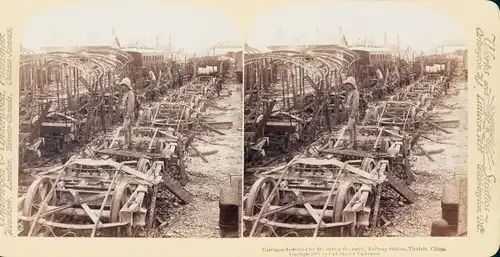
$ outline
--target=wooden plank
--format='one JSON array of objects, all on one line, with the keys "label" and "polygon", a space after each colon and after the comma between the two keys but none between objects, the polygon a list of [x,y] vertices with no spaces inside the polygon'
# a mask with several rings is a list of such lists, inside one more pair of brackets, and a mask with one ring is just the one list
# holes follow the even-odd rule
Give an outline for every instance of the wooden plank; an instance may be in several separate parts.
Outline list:
[{"label": "wooden plank", "polygon": [[365,151],[356,150],[346,149],[327,149],[323,150],[319,150],[319,152],[330,154],[339,155],[345,155],[357,157],[361,158],[365,158],[365,157],[369,158],[373,158],[375,159],[376,157],[373,153]]},{"label": "wooden plank", "polygon": [[108,155],[115,155],[127,157],[132,158],[138,158],[136,159],[144,158],[148,158],[147,156],[141,153],[124,150],[105,149],[100,149],[102,150],[96,150],[95,153],[103,154]]},{"label": "wooden plank", "polygon": [[182,187],[182,185],[176,181],[167,176],[164,176],[162,181],[169,191],[170,191],[177,197],[185,203],[190,203],[192,199],[192,194]]},{"label": "wooden plank", "polygon": [[460,120],[432,120],[431,118],[431,122],[438,125],[443,128],[455,128],[459,126],[460,124]]},{"label": "wooden plank", "polygon": [[414,203],[417,199],[417,196],[415,192],[406,185],[406,183],[398,178],[391,174],[387,174],[387,179],[390,186],[398,193],[410,203]]},{"label": "wooden plank", "polygon": [[203,127],[220,135],[226,135],[226,134],[218,130],[211,126],[206,123],[200,123],[202,127]]},{"label": "wooden plank", "polygon": [[317,223],[323,223],[323,222],[320,218],[318,214],[311,205],[312,204],[306,203],[304,203],[305,208],[306,208],[309,213],[314,219]]},{"label": "wooden plank", "polygon": [[360,169],[350,165],[344,166],[345,163],[339,160],[335,159],[331,159],[325,160],[327,159],[304,158],[301,158],[296,160],[292,160],[288,165],[289,166],[299,163],[309,165],[317,165],[321,166],[328,165],[333,165],[339,167],[345,167],[344,169],[354,174],[358,175],[360,180],[364,183],[371,184],[377,184],[382,183],[385,179],[385,177],[378,177],[377,175],[369,173]]},{"label": "wooden plank", "polygon": [[[314,220],[318,223],[324,223],[319,215],[311,205],[310,203],[306,202],[305,204],[304,202],[304,207],[305,207],[310,216],[312,216]],[[301,193],[297,190],[293,190],[293,192],[299,199],[303,197],[302,196]],[[327,202],[326,204],[328,204]],[[335,184],[334,185],[335,187]]]},{"label": "wooden plank", "polygon": [[190,145],[190,148],[194,150],[196,154],[196,156],[200,157],[205,163],[209,163],[209,162],[196,147],[192,145]]},{"label": "wooden plank", "polygon": [[[86,213],[91,219],[94,223],[95,224],[99,222],[99,219],[95,215],[90,207],[85,203],[82,203],[80,204]],[[76,194],[75,190],[70,189],[68,190],[75,198],[76,202],[80,202],[81,201],[81,197]]]},{"label": "wooden plank", "polygon": [[125,150],[104,149],[103,149],[99,150],[96,150],[95,153],[97,153],[107,155],[121,156],[130,158],[134,158],[141,159],[139,158],[152,159],[161,159],[165,157],[160,154],[156,153],[149,153],[145,154],[145,153],[131,151]]}]

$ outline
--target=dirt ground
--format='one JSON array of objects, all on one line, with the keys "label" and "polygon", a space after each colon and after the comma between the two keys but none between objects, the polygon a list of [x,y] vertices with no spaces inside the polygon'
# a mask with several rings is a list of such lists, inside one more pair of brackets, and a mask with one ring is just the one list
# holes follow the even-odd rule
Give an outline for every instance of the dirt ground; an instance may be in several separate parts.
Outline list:
[{"label": "dirt ground", "polygon": [[[221,187],[229,185],[230,175],[241,175],[242,169],[242,117],[241,113],[242,107],[241,85],[236,85],[225,85],[224,87],[232,92],[231,96],[225,97],[217,101],[216,105],[226,110],[221,110],[211,107],[206,108],[210,120],[219,121],[232,121],[232,128],[228,130],[220,130],[227,135],[213,134],[202,136],[202,139],[209,142],[195,141],[195,146],[202,152],[206,152],[215,150],[219,152],[214,154],[205,156],[209,163],[205,163],[200,157],[190,157],[187,163],[187,170],[190,176],[191,181],[185,187],[193,196],[193,202],[188,205],[177,208],[175,215],[170,215],[170,220],[168,225],[162,228],[156,236],[163,237],[178,237],[219,238],[219,232],[218,222],[219,216],[219,195]],[[221,94],[226,95],[228,91],[224,90]]]},{"label": "dirt ground", "polygon": [[467,82],[456,82],[451,88],[461,89],[458,95],[449,96],[443,100],[443,105],[448,106],[453,106],[453,108],[438,107],[436,111],[445,120],[450,119],[456,119],[460,120],[460,125],[456,128],[446,128],[453,133],[448,135],[441,132],[437,132],[429,137],[442,143],[441,144],[424,139],[420,139],[419,142],[425,150],[445,149],[442,153],[431,155],[435,162],[430,161],[426,156],[413,156],[412,162],[412,170],[416,176],[416,181],[410,186],[417,194],[419,198],[416,203],[396,209],[395,213],[395,218],[391,220],[391,224],[386,227],[377,236],[408,237],[430,236],[431,222],[441,217],[441,197],[443,185],[457,176],[463,177],[467,176],[468,141],[467,124],[467,91],[464,89]]}]

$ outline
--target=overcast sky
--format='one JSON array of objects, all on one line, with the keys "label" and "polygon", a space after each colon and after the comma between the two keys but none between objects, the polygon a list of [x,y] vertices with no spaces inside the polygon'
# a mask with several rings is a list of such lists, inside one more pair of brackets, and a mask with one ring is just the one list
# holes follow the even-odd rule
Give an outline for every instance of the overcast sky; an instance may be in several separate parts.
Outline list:
[{"label": "overcast sky", "polygon": [[[348,42],[352,43],[360,38],[364,40],[365,36],[369,38],[374,38],[376,44],[382,45],[384,41],[384,32],[388,32],[388,44],[396,44],[398,33],[400,37],[400,45],[409,46],[426,51],[446,40],[456,40],[466,44],[466,35],[460,26],[455,22],[455,18],[436,10],[409,3],[365,2],[353,3],[326,3],[289,5],[266,13],[262,18],[257,21],[251,30],[247,41],[250,46],[262,49],[267,45],[280,44],[316,44],[337,43],[339,36],[339,26],[341,26]],[[277,33],[281,27],[281,36]]]},{"label": "overcast sky", "polygon": [[74,4],[60,5],[40,12],[39,16],[34,16],[24,28],[22,46],[37,52],[38,47],[51,46],[92,45],[110,45],[113,41],[112,28],[115,28],[116,33],[122,45],[133,43],[138,37],[141,43],[154,47],[156,43],[156,34],[159,34],[161,45],[168,46],[168,36],[172,36],[172,45],[177,48],[183,47],[189,54],[194,52],[206,54],[208,48],[214,45],[219,41],[229,41],[242,42],[239,31],[237,27],[218,12],[201,6],[182,4],[128,3],[114,1],[102,4]]}]

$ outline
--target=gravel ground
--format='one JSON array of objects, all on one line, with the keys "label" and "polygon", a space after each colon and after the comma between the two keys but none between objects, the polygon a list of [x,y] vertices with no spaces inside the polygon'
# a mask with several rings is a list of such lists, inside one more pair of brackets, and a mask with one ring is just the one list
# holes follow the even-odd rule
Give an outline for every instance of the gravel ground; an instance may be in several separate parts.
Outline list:
[{"label": "gravel ground", "polygon": [[[210,163],[205,163],[200,157],[191,157],[187,163],[187,170],[190,176],[191,180],[185,188],[194,196],[193,202],[188,205],[178,208],[175,215],[171,215],[171,223],[159,231],[161,237],[180,237],[219,238],[219,232],[218,222],[219,214],[219,193],[222,186],[229,185],[229,181],[230,175],[240,175],[242,171],[242,118],[241,111],[242,105],[241,91],[237,88],[241,85],[225,85],[225,88],[231,90],[232,95],[221,99],[217,101],[217,106],[227,110],[220,110],[210,107],[206,108],[210,118],[217,121],[232,121],[234,126],[229,130],[220,130],[227,135],[210,134],[201,138],[209,142],[195,141],[196,147],[202,152],[217,150],[216,154],[204,156]],[[221,94],[226,94],[225,90]]]},{"label": "gravel ground", "polygon": [[418,140],[425,150],[438,149],[444,149],[444,152],[432,155],[435,162],[430,161],[426,156],[414,156],[412,162],[412,170],[415,174],[417,180],[410,187],[418,194],[419,199],[416,203],[399,208],[394,211],[395,218],[391,220],[391,224],[387,226],[377,236],[410,237],[429,236],[431,224],[434,220],[441,218],[441,200],[442,188],[445,183],[453,179],[457,175],[462,177],[467,175],[467,162],[468,152],[467,139],[468,135],[467,126],[467,91],[463,90],[466,82],[456,82],[452,87],[463,89],[457,95],[450,96],[442,101],[445,106],[453,106],[453,109],[437,108],[437,112],[446,114],[438,115],[446,119],[456,119],[460,120],[460,125],[456,128],[446,128],[454,134],[447,135],[441,132],[436,132],[431,138],[447,144],[440,144],[423,139]]}]

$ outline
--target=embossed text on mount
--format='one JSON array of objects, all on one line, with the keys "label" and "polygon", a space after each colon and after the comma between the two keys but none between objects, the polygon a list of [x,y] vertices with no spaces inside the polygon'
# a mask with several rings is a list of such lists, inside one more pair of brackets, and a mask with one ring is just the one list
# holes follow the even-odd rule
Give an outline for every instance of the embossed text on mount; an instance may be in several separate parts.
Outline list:
[{"label": "embossed text on mount", "polygon": [[11,28],[9,28],[0,30],[0,226],[4,229],[2,234],[12,236],[13,234],[12,207],[13,207],[12,192],[12,178],[13,174],[12,145],[12,103],[12,93],[5,91],[4,87],[12,85],[12,36],[13,32]]},{"label": "embossed text on mount", "polygon": [[489,84],[490,72],[492,68],[491,64],[495,58],[496,44],[495,46],[496,34],[486,35],[482,28],[476,27],[476,48],[474,52],[476,57],[476,72],[474,76],[473,88],[478,90],[476,97],[477,110],[476,127],[476,139],[477,150],[481,156],[477,165],[477,185],[474,194],[477,200],[476,209],[476,231],[480,233],[484,233],[487,226],[492,198],[491,190],[492,184],[496,184],[496,178],[493,173],[495,150],[494,119],[495,112],[494,95]]},{"label": "embossed text on mount", "polygon": [[7,28],[5,32],[0,32],[0,86],[8,86],[12,85],[12,28]]}]

